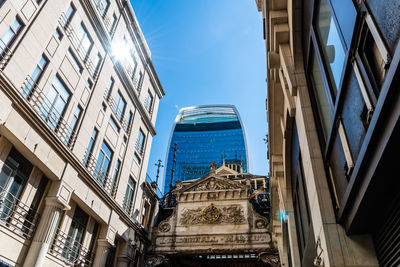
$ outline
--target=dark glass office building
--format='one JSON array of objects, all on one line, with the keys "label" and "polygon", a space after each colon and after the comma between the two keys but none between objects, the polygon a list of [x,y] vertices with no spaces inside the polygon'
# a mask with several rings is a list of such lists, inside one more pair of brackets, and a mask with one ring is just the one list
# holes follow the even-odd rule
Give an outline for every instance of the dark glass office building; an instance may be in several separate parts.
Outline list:
[{"label": "dark glass office building", "polygon": [[177,179],[182,181],[200,178],[209,172],[209,164],[214,161],[220,166],[224,163],[229,164],[236,163],[241,165],[243,172],[249,172],[247,145],[245,131],[238,113],[235,107],[230,105],[216,105],[212,106],[198,106],[185,108],[181,109],[175,120],[169,144],[169,148],[167,152],[167,161],[164,185],[164,193],[168,192],[171,179],[171,173],[173,162],[173,147],[176,142],[178,149],[176,156],[176,163],[175,172],[173,178],[173,185]]}]

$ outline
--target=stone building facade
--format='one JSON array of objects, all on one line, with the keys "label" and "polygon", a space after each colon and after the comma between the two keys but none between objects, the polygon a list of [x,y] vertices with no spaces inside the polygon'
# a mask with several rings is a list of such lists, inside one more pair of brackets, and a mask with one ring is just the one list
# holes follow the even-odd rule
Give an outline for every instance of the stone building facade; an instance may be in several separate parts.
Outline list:
[{"label": "stone building facade", "polygon": [[166,205],[159,210],[172,209],[166,217],[160,211],[153,232],[153,244],[146,262],[148,266],[278,266],[277,255],[270,235],[268,215],[257,213],[253,203],[249,201],[249,197],[256,188],[251,186],[258,182],[261,194],[265,199],[264,203],[269,201],[265,192],[265,177],[239,173],[224,165],[217,169],[215,163],[210,166],[210,173],[202,178],[182,182],[178,181],[174,190],[165,196],[167,203],[169,197],[173,197],[174,205]]},{"label": "stone building facade", "polygon": [[156,132],[154,128],[159,102],[164,92],[153,66],[150,52],[129,1],[119,0],[76,0],[64,1],[42,0],[4,1],[0,2],[0,225],[0,260],[11,266],[142,266],[144,254],[150,243],[149,226],[158,199],[146,180],[146,172],[152,139]]},{"label": "stone building facade", "polygon": [[399,134],[400,102],[399,77],[400,47],[398,43],[400,28],[399,5],[399,1],[368,1],[307,0],[303,1],[255,0],[258,10],[262,12],[264,35],[267,54],[267,70],[268,98],[266,103],[268,116],[271,207],[273,234],[273,239],[278,245],[282,266],[396,266],[400,263],[399,238],[399,187],[397,154],[400,147]]}]

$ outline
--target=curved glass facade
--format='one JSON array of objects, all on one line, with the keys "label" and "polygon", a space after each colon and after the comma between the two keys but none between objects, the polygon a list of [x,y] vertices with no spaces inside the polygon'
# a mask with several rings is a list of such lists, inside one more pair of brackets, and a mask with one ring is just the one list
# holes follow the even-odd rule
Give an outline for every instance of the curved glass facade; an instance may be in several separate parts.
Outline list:
[{"label": "curved glass facade", "polygon": [[242,165],[244,173],[248,171],[248,165],[247,146],[244,128],[237,111],[234,106],[225,105],[223,106],[200,106],[181,109],[175,120],[175,123],[169,145],[169,149],[167,153],[167,161],[164,183],[164,193],[168,192],[171,179],[171,173],[173,162],[173,148],[175,143],[177,143],[178,150],[176,154],[176,165],[173,180],[173,185],[178,178],[182,181],[200,178],[209,172],[209,164],[214,161],[221,166],[224,160],[226,164],[233,163],[238,163]]}]

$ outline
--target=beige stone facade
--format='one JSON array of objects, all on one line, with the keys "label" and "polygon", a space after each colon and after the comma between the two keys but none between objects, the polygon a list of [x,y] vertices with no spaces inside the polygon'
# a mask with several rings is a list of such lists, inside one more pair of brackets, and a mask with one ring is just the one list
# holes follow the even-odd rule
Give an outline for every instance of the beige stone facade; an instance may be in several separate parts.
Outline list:
[{"label": "beige stone facade", "polygon": [[56,1],[25,1],[0,1],[0,198],[0,260],[12,266],[72,266],[141,266],[144,254],[150,243],[149,230],[156,205],[157,198],[153,190],[146,181],[146,173],[159,102],[164,92],[151,61],[151,55],[129,1],[112,0]]},{"label": "beige stone facade", "polygon": [[[264,263],[273,264],[274,252],[275,251],[271,237],[268,218],[256,212],[249,200],[252,185],[258,181],[259,185],[265,184],[265,177],[246,174],[240,174],[224,165],[217,169],[211,165],[210,173],[202,178],[177,183],[176,188],[172,191],[176,200],[176,204],[171,215],[157,223],[153,230],[153,245],[150,253],[155,256],[149,257],[148,261],[153,261],[162,255],[163,259],[168,259],[170,266],[178,266],[185,263],[184,257],[187,257],[187,264],[193,264],[190,266],[205,266],[200,263],[216,266],[219,259],[220,264],[227,264],[231,266],[271,266]],[[261,260],[261,255],[268,253],[268,257],[263,258],[265,263]],[[165,201],[168,201],[168,194]]]}]

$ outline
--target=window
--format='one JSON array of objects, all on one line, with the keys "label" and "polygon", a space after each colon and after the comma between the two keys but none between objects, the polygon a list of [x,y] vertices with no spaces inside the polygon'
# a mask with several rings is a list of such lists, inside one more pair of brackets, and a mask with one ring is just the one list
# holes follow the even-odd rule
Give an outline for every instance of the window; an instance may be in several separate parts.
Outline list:
[{"label": "window", "polygon": [[40,79],[48,63],[48,61],[46,57],[42,55],[42,56],[37,65],[31,76],[28,78],[27,83],[22,92],[23,96],[27,99],[31,96],[33,90]]},{"label": "window", "polygon": [[76,10],[72,3],[71,2],[66,12],[65,13],[64,18],[61,24],[62,24],[63,28],[64,27],[68,26],[72,19],[76,11]]},{"label": "window", "polygon": [[70,145],[71,141],[71,137],[75,135],[76,133],[75,131],[77,127],[77,123],[79,120],[81,115],[82,109],[79,105],[78,105],[76,109],[73,117],[71,121],[69,129],[64,142],[66,145]]},{"label": "window", "polygon": [[113,175],[112,180],[111,189],[112,193],[114,190],[115,184],[117,180],[120,170],[121,161],[118,159],[115,166]]},{"label": "window", "polygon": [[65,241],[65,245],[63,249],[62,256],[71,262],[75,262],[79,256],[80,249],[82,244],[89,217],[82,209],[76,206],[73,218],[72,217],[71,225],[68,232],[68,235]]},{"label": "window", "polygon": [[137,86],[137,91],[139,92],[141,87],[142,81],[144,76],[142,71],[140,71],[139,74],[139,78]]},{"label": "window", "polygon": [[60,29],[58,28],[56,28],[55,35],[59,41],[61,41],[63,37],[63,35]]},{"label": "window", "polygon": [[150,113],[152,112],[153,99],[153,95],[150,92],[149,90],[145,101],[145,106],[146,110]]},{"label": "window", "polygon": [[94,172],[94,176],[103,186],[105,181],[108,172],[110,163],[112,159],[113,152],[112,151],[106,142],[103,141],[98,157],[96,165]]},{"label": "window", "polygon": [[148,216],[150,208],[150,206],[148,202],[144,200],[144,204],[142,210],[141,218],[141,222],[142,226],[146,228],[148,220]]},{"label": "window", "polygon": [[312,87],[315,99],[316,99],[317,107],[320,119],[322,124],[322,128],[324,135],[325,139],[327,139],[329,134],[330,128],[332,121],[332,117],[331,110],[329,102],[329,97],[324,85],[323,78],[319,66],[315,53],[311,52],[311,67],[310,65],[311,73],[311,77]]},{"label": "window", "polygon": [[114,80],[111,76],[108,84],[106,88],[105,97],[108,101],[108,99],[111,93],[111,91],[114,85]]},{"label": "window", "polygon": [[93,75],[99,74],[97,73],[99,72],[102,59],[102,57],[100,53],[98,53],[96,58],[96,62],[94,64],[95,67]]},{"label": "window", "polygon": [[329,6],[327,0],[321,0],[318,12],[317,25],[316,29],[317,29],[318,36],[321,43],[323,57],[325,61],[328,66],[329,77],[331,81],[333,90],[333,97],[335,97],[339,88],[342,75],[344,69],[344,65],[346,53],[340,35],[339,30],[336,25],[333,17],[331,14]]},{"label": "window", "polygon": [[43,101],[42,107],[40,109],[40,115],[54,131],[55,131],[62,116],[64,112],[70,97],[70,93],[60,79],[56,76],[46,96]]},{"label": "window", "polygon": [[111,124],[118,133],[120,131],[120,127],[119,127],[117,122],[116,122],[112,116],[110,116],[110,122]]},{"label": "window", "polygon": [[128,182],[125,195],[124,203],[123,208],[124,208],[126,212],[131,213],[132,204],[135,190],[136,184],[136,183],[132,177],[130,175]]},{"label": "window", "polygon": [[86,61],[91,49],[93,45],[93,42],[86,28],[82,22],[76,32],[76,33],[78,41],[78,46],[77,50],[83,60]]},{"label": "window", "polygon": [[6,49],[8,49],[16,38],[22,27],[20,20],[17,18],[15,18],[8,29],[4,32],[0,39],[0,54],[3,54]]},{"label": "window", "polygon": [[84,163],[87,167],[88,160],[90,155],[92,154],[93,150],[93,146],[96,141],[98,133],[98,131],[95,127],[92,133],[92,135],[87,148],[84,160]]},{"label": "window", "polygon": [[128,117],[125,127],[125,131],[128,132],[130,128],[131,121],[133,116],[132,112],[130,110]]},{"label": "window", "polygon": [[11,216],[13,211],[16,204],[16,198],[19,198],[23,188],[25,185],[32,170],[33,166],[24,156],[19,153],[16,149],[12,148],[1,170],[0,175],[0,220],[7,220]]},{"label": "window", "polygon": [[68,49],[67,52],[68,55],[71,62],[77,70],[81,73],[82,73],[83,69],[83,68],[76,57],[71,50],[72,49]]},{"label": "window", "polygon": [[122,121],[123,115],[125,111],[126,106],[126,102],[120,92],[118,91],[116,96],[115,101],[113,108],[113,112],[114,112],[116,116],[119,121]]},{"label": "window", "polygon": [[96,0],[96,6],[98,10],[99,11],[101,16],[104,17],[107,11],[110,4],[109,1],[105,0]]},{"label": "window", "polygon": [[139,130],[138,136],[135,147],[137,152],[141,155],[143,154],[144,150],[145,135],[144,134],[142,130]]},{"label": "window", "polygon": [[137,65],[136,56],[135,58],[134,52],[131,48],[130,51],[130,58],[128,58],[128,72],[133,80],[135,73]]},{"label": "window", "polygon": [[86,83],[86,86],[90,89],[94,88],[93,87],[93,83],[89,78]]},{"label": "window", "polygon": [[111,35],[114,31],[116,26],[117,21],[117,17],[114,13],[111,20],[112,22],[110,23],[111,27],[109,32]]}]

